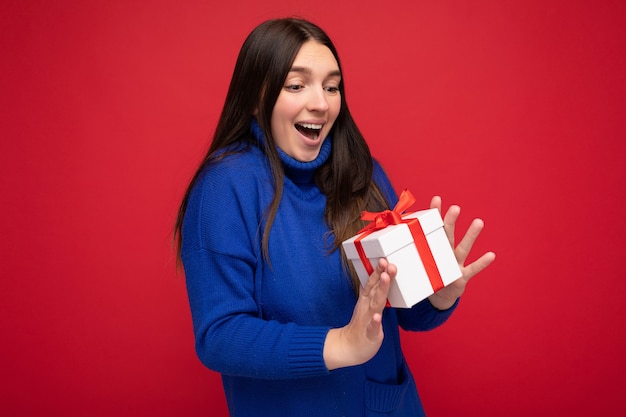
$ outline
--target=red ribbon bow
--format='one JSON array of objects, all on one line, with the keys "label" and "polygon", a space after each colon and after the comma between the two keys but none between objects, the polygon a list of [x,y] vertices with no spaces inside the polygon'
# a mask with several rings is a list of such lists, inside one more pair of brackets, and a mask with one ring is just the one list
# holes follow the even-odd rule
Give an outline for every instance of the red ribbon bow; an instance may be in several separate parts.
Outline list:
[{"label": "red ribbon bow", "polygon": [[409,228],[419,255],[425,268],[432,287],[435,292],[444,287],[443,281],[440,274],[420,223],[416,218],[406,220],[402,219],[402,213],[416,201],[410,190],[404,189],[400,195],[397,203],[393,210],[385,210],[381,212],[373,212],[363,211],[361,215],[361,220],[371,221],[357,233],[362,235],[355,239],[354,243],[360,258],[369,276],[373,273],[374,269],[364,251],[361,240],[375,231],[383,229],[391,225],[406,223]]},{"label": "red ribbon bow", "polygon": [[409,190],[405,188],[400,195],[397,203],[393,210],[385,210],[381,212],[373,212],[363,211],[361,214],[361,219],[367,221],[371,222],[359,231],[359,233],[368,232],[370,233],[377,230],[383,229],[390,225],[395,225],[403,223],[402,216],[405,210],[411,206],[415,202],[415,198]]}]

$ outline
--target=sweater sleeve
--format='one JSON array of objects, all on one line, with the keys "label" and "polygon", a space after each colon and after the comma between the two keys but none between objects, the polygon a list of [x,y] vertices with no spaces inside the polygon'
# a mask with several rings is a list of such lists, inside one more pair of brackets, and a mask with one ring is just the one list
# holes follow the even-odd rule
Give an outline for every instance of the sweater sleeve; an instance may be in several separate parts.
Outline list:
[{"label": "sweater sleeve", "polygon": [[182,229],[183,245],[182,256],[194,330],[196,351],[204,366],[223,374],[270,379],[294,378],[328,374],[323,358],[323,345],[328,331],[327,327],[304,326],[262,319],[255,295],[255,274],[259,273],[257,265],[261,260],[259,244],[262,198],[253,175],[248,178],[239,171],[217,167],[207,170],[194,187],[189,198]]},{"label": "sweater sleeve", "polygon": [[[444,311],[439,310],[432,306],[429,300],[425,299],[409,309],[396,309],[399,324],[404,330],[421,331],[431,330],[443,324],[452,315],[458,304],[458,299],[452,307]],[[388,201],[390,208],[394,207],[398,200],[397,194],[395,192],[392,184],[380,163],[374,160],[374,180],[381,189]]]}]

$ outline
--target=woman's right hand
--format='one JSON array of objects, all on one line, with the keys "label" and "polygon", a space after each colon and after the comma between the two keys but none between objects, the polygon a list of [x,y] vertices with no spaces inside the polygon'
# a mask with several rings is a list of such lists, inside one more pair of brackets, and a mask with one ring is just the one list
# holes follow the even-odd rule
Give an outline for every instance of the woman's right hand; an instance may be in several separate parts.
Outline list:
[{"label": "woman's right hand", "polygon": [[331,329],[328,333],[325,341],[323,354],[326,365],[329,370],[362,364],[372,358],[378,351],[382,343],[384,336],[382,325],[382,312],[386,305],[391,280],[395,278],[397,271],[396,267],[385,259],[381,258],[375,270],[369,278],[364,288],[362,287],[350,322],[344,327]]}]

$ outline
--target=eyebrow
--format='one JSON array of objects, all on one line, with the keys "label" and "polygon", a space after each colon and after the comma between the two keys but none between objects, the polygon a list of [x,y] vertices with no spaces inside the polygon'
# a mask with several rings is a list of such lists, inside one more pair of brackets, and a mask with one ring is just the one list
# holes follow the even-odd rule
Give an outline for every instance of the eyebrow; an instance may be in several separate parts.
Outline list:
[{"label": "eyebrow", "polygon": [[[311,74],[312,70],[307,67],[295,66],[291,68],[289,72],[299,72],[307,74]],[[327,76],[329,77],[333,76],[337,76],[341,77],[341,71],[337,69],[337,70],[330,71]]]}]

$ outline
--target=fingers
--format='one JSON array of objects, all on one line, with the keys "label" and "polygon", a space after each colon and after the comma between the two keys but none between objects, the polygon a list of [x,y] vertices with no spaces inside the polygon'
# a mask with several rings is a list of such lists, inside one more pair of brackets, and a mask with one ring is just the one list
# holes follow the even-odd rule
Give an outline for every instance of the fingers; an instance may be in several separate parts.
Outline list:
[{"label": "fingers", "polygon": [[496,256],[494,252],[487,252],[475,261],[464,268],[464,279],[468,280],[491,264],[495,260]]},{"label": "fingers", "polygon": [[[458,218],[460,214],[460,207],[456,205],[452,205],[448,210],[443,217],[444,224],[444,228],[447,237],[452,247],[454,248],[454,237],[455,225]],[[440,196],[433,196],[431,200],[430,207],[431,209],[436,208],[441,214],[442,210],[442,200]]]},{"label": "fingers", "polygon": [[376,281],[370,288],[363,301],[367,306],[366,310],[363,317],[365,321],[366,325],[365,331],[367,340],[378,344],[384,337],[382,327],[382,313],[386,305],[388,295],[392,276],[395,276],[395,266],[388,264],[385,258],[380,260],[377,269],[372,275],[368,281],[368,287],[370,283]]},{"label": "fingers", "polygon": [[[480,219],[474,219],[459,244],[455,248],[455,238],[454,238],[456,223],[460,215],[461,208],[456,205],[452,205],[448,209],[443,218],[445,232],[448,239],[455,252],[455,256],[458,262],[464,269],[464,276],[468,279],[485,268],[495,260],[495,254],[491,252],[486,253],[473,263],[467,266],[464,265],[474,244],[484,227],[484,222]],[[437,208],[441,211],[442,200],[440,196],[434,196],[431,201],[431,208]]]},{"label": "fingers", "polygon": [[455,242],[455,228],[456,222],[459,217],[461,211],[460,207],[456,205],[452,205],[447,211],[443,219],[444,225],[444,229],[451,246],[454,248]]},{"label": "fingers", "polygon": [[440,196],[433,196],[431,200],[430,207],[431,209],[436,208],[441,212],[441,210],[442,200]]},{"label": "fingers", "polygon": [[368,280],[360,295],[369,299],[369,306],[376,311],[382,312],[382,310],[386,304],[388,294],[392,277],[394,277],[397,271],[395,265],[391,264],[384,258],[380,258],[376,268]]},{"label": "fingers", "polygon": [[376,341],[380,340],[380,338],[384,336],[382,333],[382,313],[375,313],[372,317],[366,329],[366,336],[368,340],[372,341]]},{"label": "fingers", "polygon": [[484,222],[480,219],[474,219],[461,241],[455,249],[455,255],[459,264],[463,265],[469,254],[472,248],[474,243],[480,234],[484,227]]},{"label": "fingers", "polygon": [[375,270],[370,276],[366,284],[362,289],[361,294],[363,296],[368,297],[373,288],[377,285],[380,279],[381,274],[384,272],[388,265],[388,261],[384,258],[380,258]]},{"label": "fingers", "polygon": [[395,272],[392,270],[396,267],[392,265],[388,265],[384,271],[380,273],[379,279],[377,284],[370,293],[370,307],[373,311],[381,313],[384,308],[386,304],[391,282],[391,273],[395,276]]},{"label": "fingers", "polygon": [[380,258],[376,268],[368,280],[360,295],[359,303],[362,307],[361,311],[363,315],[361,316],[367,325],[367,337],[376,339],[376,335],[382,331],[379,325],[382,318],[382,312],[386,305],[388,295],[392,278],[396,276],[397,270],[394,264],[389,264],[385,258]]},{"label": "fingers", "polygon": [[[480,219],[474,219],[461,241],[455,249],[455,255],[460,265],[464,265],[467,258],[476,240],[484,228],[484,222]],[[492,252],[487,252],[470,264],[463,267],[463,275],[466,280],[468,280],[491,264],[495,259],[496,255]]]},{"label": "fingers", "polygon": [[386,259],[382,258],[369,278],[366,285],[362,288],[350,322],[342,328],[332,329],[328,332],[324,346],[323,355],[326,365],[329,370],[341,367],[358,365],[364,363],[373,357],[379,349],[384,338],[384,333],[382,325],[382,312],[385,307],[391,280],[395,277],[397,270],[395,266],[389,263]]}]

